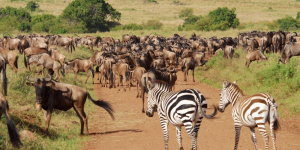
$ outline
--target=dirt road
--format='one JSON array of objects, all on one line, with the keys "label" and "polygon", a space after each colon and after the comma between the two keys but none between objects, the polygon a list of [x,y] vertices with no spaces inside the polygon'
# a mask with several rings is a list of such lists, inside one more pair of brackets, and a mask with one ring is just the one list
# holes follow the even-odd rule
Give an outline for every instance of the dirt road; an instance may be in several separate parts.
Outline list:
[{"label": "dirt road", "polygon": [[[146,114],[141,112],[142,105],[141,98],[136,98],[136,87],[132,87],[130,91],[117,91],[117,89],[110,89],[101,87],[99,84],[95,84],[95,90],[98,97],[111,103],[115,111],[115,119],[113,122],[109,115],[103,109],[99,108],[95,114],[88,114],[88,116],[93,116],[89,120],[90,140],[85,143],[83,149],[112,150],[157,150],[164,149],[163,133],[162,131],[157,113],[151,118],[146,116]],[[231,106],[228,106],[224,113],[218,113],[214,119],[210,120],[204,118],[199,130],[197,143],[198,149],[209,150],[232,150],[234,147],[234,141],[235,133],[233,121],[231,114]],[[300,119],[286,119],[280,118],[281,130],[277,132],[276,146],[278,150],[300,150],[300,140],[298,128],[294,128],[295,126],[299,127]],[[197,89],[204,95],[207,100],[209,108],[213,104],[218,104],[219,98],[220,90],[199,82],[192,82],[192,76],[189,75],[188,82],[183,82],[183,72],[177,72],[178,78],[175,91],[180,89],[191,88]],[[239,150],[253,150],[254,148],[249,128],[243,126],[241,133],[239,145]],[[169,150],[180,149],[176,140],[176,130],[174,126],[169,125]],[[183,147],[186,149],[190,148],[191,141],[184,128],[182,130]],[[259,149],[264,149],[264,145],[263,140],[257,128],[256,133]],[[272,150],[272,141],[270,137],[270,148]],[[210,114],[213,109],[209,109],[207,113]],[[269,135],[270,135],[269,128],[267,129]],[[145,104],[145,109],[147,108],[147,104]],[[289,122],[293,120],[293,124]]]}]

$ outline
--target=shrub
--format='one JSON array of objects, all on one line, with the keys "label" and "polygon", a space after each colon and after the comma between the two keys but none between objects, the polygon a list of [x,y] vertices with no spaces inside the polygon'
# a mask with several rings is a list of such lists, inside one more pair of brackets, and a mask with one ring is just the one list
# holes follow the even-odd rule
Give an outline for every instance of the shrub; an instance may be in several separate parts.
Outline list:
[{"label": "shrub", "polygon": [[109,25],[109,20],[118,21],[119,21],[121,15],[122,14],[115,9],[108,3],[107,3],[103,0],[76,0],[74,1],[73,1],[66,7],[61,16],[63,19],[67,19],[67,23],[70,25],[75,22],[76,24],[80,24],[80,26],[85,25],[85,26],[89,32],[104,31],[109,31],[110,26]]},{"label": "shrub", "polygon": [[27,9],[32,12],[36,11],[37,7],[38,9],[39,7],[38,3],[37,3],[33,1],[29,1],[26,6],[26,10]]},{"label": "shrub", "polygon": [[29,22],[20,22],[22,23],[18,24],[16,28],[20,31],[27,32],[31,30],[31,26],[30,26]]},{"label": "shrub", "polygon": [[161,29],[161,28],[163,25],[160,21],[156,20],[148,20],[145,24],[144,22],[142,26],[146,29],[149,30],[156,30]]},{"label": "shrub", "polygon": [[179,16],[180,18],[187,17],[193,14],[193,9],[191,8],[184,8],[186,9],[182,9],[179,13]]},{"label": "shrub", "polygon": [[279,25],[279,29],[288,30],[291,28],[298,28],[298,24],[296,19],[295,19],[290,16],[287,16],[281,19],[278,19],[277,21]]},{"label": "shrub", "polygon": [[298,20],[300,17],[300,12],[297,12],[296,19]]},{"label": "shrub", "polygon": [[231,9],[231,10],[226,7],[220,8],[221,7],[217,8],[218,9],[212,11],[208,14],[211,19],[212,19],[213,23],[214,24],[218,26],[221,26],[217,24],[224,24],[222,25],[226,24],[223,22],[227,22],[229,28],[230,27],[237,27],[239,24],[239,20],[240,19],[236,18],[235,10],[236,10],[235,8]]}]

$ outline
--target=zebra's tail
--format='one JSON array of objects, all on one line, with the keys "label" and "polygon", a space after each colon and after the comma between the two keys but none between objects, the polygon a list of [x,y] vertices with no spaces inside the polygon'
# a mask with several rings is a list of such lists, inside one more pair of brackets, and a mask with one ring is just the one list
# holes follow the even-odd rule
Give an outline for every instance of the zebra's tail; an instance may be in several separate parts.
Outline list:
[{"label": "zebra's tail", "polygon": [[[193,89],[192,88],[192,92],[197,96],[197,100],[194,101],[196,101],[198,105],[198,109],[199,113],[201,113],[205,118],[210,119],[211,119],[216,115],[217,111],[217,107],[216,106],[212,106],[214,107],[214,112],[212,114],[208,115],[206,113],[203,109],[202,107],[207,108],[207,104],[206,100],[203,95],[199,92]],[[202,96],[199,96],[200,95]]]},{"label": "zebra's tail", "polygon": [[271,107],[270,106],[270,111],[268,121],[270,123],[274,121],[274,123],[273,127],[274,131],[276,131],[280,129],[279,117],[277,109],[277,104],[274,100],[272,96],[271,98],[268,102]]}]

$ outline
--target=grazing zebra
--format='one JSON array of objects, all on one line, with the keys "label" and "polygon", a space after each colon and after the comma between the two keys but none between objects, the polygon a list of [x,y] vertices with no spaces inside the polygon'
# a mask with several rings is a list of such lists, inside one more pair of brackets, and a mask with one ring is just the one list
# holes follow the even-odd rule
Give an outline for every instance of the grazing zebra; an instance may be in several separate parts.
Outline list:
[{"label": "grazing zebra", "polygon": [[234,122],[236,134],[235,137],[235,150],[237,149],[238,144],[239,140],[240,130],[242,126],[246,126],[250,128],[251,133],[252,137],[252,141],[254,142],[255,148],[257,150],[257,146],[255,134],[255,127],[258,127],[259,130],[264,139],[265,149],[269,149],[269,139],[268,135],[266,131],[265,124],[268,121],[270,125],[271,134],[273,142],[273,149],[276,150],[275,143],[275,139],[276,137],[274,132],[280,127],[278,120],[277,104],[273,98],[269,94],[265,93],[260,93],[250,96],[245,96],[240,88],[236,84],[236,82],[231,83],[224,80],[223,84],[223,88],[220,95],[219,111],[223,113],[226,107],[230,102],[232,105],[232,114]]},{"label": "grazing zebra", "polygon": [[[148,82],[145,81],[146,85],[146,90],[148,93],[148,104],[146,116],[152,117],[154,113],[154,109],[158,108],[158,113],[163,131],[164,135],[165,149],[168,150],[168,128],[167,130],[168,122],[176,126],[176,139],[179,144],[180,150],[184,150],[183,149],[181,141],[182,140],[181,135],[181,126],[184,126],[192,141],[192,150],[197,150],[197,136],[201,121],[203,117],[208,118],[213,118],[217,111],[216,106],[213,114],[209,115],[206,115],[207,103],[203,95],[198,91],[194,89],[188,89],[182,90],[177,92],[171,91],[171,87],[166,83],[162,81],[156,81],[153,85],[148,79]],[[193,122],[195,122],[194,128],[193,126]]]}]

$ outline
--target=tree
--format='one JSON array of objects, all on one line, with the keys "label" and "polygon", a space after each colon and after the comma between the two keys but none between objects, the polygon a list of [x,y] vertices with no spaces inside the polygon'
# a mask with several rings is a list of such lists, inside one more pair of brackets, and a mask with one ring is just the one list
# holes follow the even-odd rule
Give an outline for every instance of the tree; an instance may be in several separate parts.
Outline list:
[{"label": "tree", "polygon": [[75,24],[73,25],[81,24],[85,26],[87,28],[88,32],[105,31],[109,31],[109,27],[110,23],[117,20],[118,22],[121,16],[121,13],[114,9],[111,5],[107,3],[103,0],[75,0],[68,5],[63,12],[62,16],[61,17],[65,19],[67,19],[69,24]]},{"label": "tree", "polygon": [[215,25],[222,24],[228,24],[229,27],[235,27],[239,25],[239,21],[236,17],[235,10],[236,10],[235,8],[231,9],[231,10],[226,7],[220,8],[221,7],[217,8],[218,9],[212,11],[208,14],[211,19],[212,19],[214,25],[215,23]]},{"label": "tree", "polygon": [[37,7],[38,9],[39,7],[38,3],[37,3],[33,1],[29,1],[26,6],[26,10],[27,9],[32,12],[36,11]]}]

